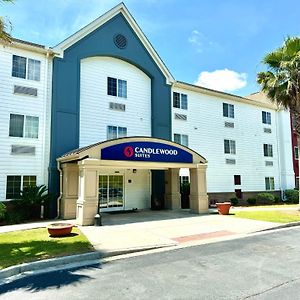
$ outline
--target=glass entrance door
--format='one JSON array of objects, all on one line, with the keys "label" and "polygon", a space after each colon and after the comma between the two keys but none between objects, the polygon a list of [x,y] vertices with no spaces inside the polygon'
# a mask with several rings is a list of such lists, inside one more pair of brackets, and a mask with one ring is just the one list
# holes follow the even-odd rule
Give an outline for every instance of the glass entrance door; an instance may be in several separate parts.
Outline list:
[{"label": "glass entrance door", "polygon": [[99,206],[101,210],[119,210],[123,209],[124,204],[123,193],[124,189],[123,182],[123,175],[99,175]]}]

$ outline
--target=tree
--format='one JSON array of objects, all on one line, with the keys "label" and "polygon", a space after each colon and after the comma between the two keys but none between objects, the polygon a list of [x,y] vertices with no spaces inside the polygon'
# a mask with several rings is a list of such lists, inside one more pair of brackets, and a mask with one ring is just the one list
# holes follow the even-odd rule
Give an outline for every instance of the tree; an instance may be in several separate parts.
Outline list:
[{"label": "tree", "polygon": [[[11,23],[7,20],[5,20],[5,18],[1,16],[0,17],[0,40],[2,40],[6,42],[11,42],[11,36],[8,32],[8,28],[11,28]],[[13,2],[13,0],[0,0],[0,4],[6,2]]]},{"label": "tree", "polygon": [[[268,98],[279,106],[290,110],[293,116],[294,124],[298,139],[298,149],[300,149],[300,37],[289,37],[285,39],[283,46],[280,47],[267,55],[263,58],[262,63],[267,66],[267,71],[258,73],[257,77],[257,81],[261,86],[262,91],[268,96]],[[300,195],[299,197],[299,205],[300,203]]]}]

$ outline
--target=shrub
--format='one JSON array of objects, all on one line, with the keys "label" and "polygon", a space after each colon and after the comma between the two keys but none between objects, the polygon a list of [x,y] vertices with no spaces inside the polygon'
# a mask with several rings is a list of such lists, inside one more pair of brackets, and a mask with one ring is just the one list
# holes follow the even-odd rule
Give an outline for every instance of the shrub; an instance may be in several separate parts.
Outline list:
[{"label": "shrub", "polygon": [[21,192],[20,198],[14,201],[15,207],[13,214],[10,212],[8,218],[16,220],[16,223],[26,220],[31,219],[35,219],[40,218],[41,209],[41,205],[44,205],[48,203],[50,198],[47,188],[44,184],[40,186],[31,186],[24,188]]},{"label": "shrub", "polygon": [[257,202],[258,204],[269,205],[274,203],[275,202],[275,198],[273,194],[267,193],[260,193],[256,196]]},{"label": "shrub", "polygon": [[298,190],[294,190],[290,189],[291,190],[285,190],[284,194],[285,194],[286,201],[290,203],[295,203],[295,204],[299,203],[299,192]]},{"label": "shrub", "polygon": [[247,201],[249,205],[255,205],[256,203],[256,198],[252,197],[254,198],[248,198]]},{"label": "shrub", "polygon": [[235,197],[230,199],[232,207],[233,206],[237,206],[239,202],[238,198]]},{"label": "shrub", "polygon": [[274,198],[274,200],[275,198],[274,203],[278,203],[281,202],[281,198],[279,196],[275,196]]},{"label": "shrub", "polygon": [[0,220],[4,219],[5,217],[6,211],[6,207],[4,203],[0,202]]}]

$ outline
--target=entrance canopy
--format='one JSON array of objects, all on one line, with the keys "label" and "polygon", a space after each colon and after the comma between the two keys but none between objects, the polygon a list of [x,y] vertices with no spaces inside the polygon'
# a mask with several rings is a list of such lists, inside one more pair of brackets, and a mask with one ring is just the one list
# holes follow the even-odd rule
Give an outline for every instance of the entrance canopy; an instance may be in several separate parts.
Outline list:
[{"label": "entrance canopy", "polygon": [[115,166],[127,168],[144,169],[158,169],[181,168],[196,168],[198,164],[206,164],[207,162],[205,158],[196,152],[186,147],[167,140],[148,137],[128,137],[101,142],[77,149],[69,152],[57,159],[61,163],[65,163],[75,161],[89,161],[93,164],[104,166]]},{"label": "entrance canopy", "polygon": [[[61,208],[61,217],[66,218],[76,218],[79,225],[89,225],[93,223],[94,217],[100,209],[115,210],[121,210],[137,208],[142,209],[152,207],[152,203],[165,203],[165,208],[177,209],[181,207],[181,200],[179,181],[179,168],[190,168],[190,208],[192,212],[205,213],[208,209],[208,201],[206,187],[206,159],[194,151],[184,146],[162,139],[146,137],[128,137],[102,142],[74,150],[58,158],[58,169],[60,173]],[[165,170],[160,172],[155,170]]]}]

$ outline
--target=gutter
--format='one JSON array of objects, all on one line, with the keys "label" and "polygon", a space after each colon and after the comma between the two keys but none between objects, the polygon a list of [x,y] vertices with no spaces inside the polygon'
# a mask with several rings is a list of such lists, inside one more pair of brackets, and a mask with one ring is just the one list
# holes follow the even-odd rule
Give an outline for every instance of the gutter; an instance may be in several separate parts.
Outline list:
[{"label": "gutter", "polygon": [[57,215],[56,219],[58,219],[60,216],[60,204],[62,197],[63,193],[62,192],[62,186],[63,182],[62,178],[63,178],[62,170],[60,164],[59,160],[58,162],[57,160],[57,168],[59,172],[59,179],[60,193],[59,197],[57,199]]}]

